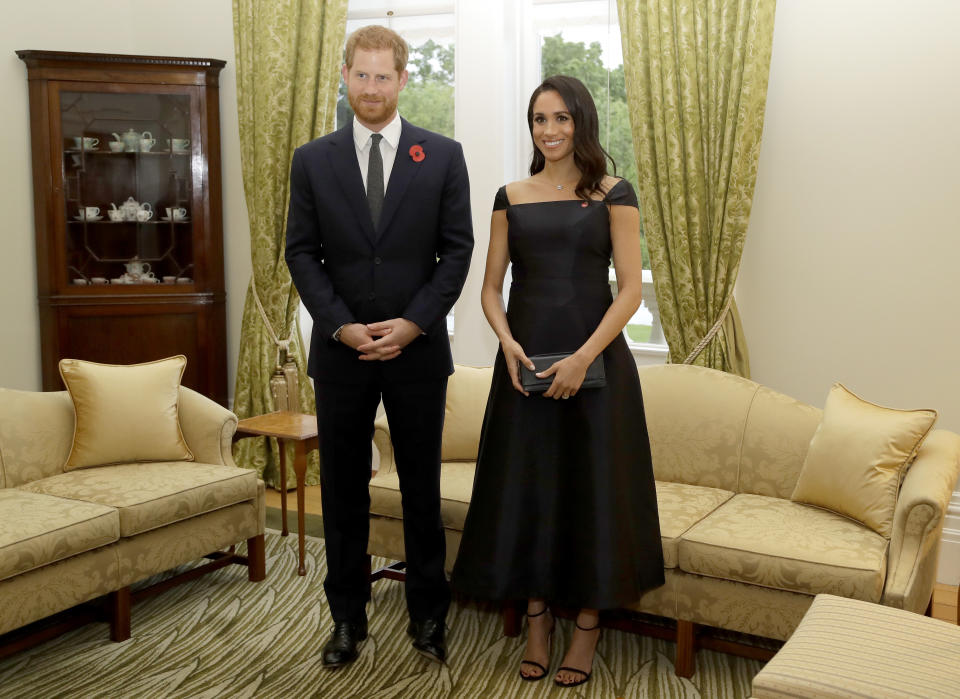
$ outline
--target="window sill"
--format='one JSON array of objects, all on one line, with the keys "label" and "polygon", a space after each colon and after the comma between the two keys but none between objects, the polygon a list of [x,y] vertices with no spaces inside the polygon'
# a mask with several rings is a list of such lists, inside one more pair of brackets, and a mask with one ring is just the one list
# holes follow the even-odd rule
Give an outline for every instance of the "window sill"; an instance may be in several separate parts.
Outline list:
[{"label": "window sill", "polygon": [[660,345],[645,343],[638,343],[628,342],[629,347],[635,361],[639,365],[653,365],[666,363],[669,352],[667,345]]}]

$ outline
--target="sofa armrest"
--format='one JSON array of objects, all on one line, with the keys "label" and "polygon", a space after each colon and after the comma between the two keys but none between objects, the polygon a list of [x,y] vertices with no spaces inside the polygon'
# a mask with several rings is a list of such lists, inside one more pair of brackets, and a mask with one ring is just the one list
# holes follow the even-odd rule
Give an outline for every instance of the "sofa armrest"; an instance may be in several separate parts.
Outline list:
[{"label": "sofa armrest", "polygon": [[188,388],[181,386],[179,398],[179,418],[181,430],[187,444],[193,453],[196,461],[236,467],[232,454],[232,438],[237,428],[238,418],[233,413],[206,397]]},{"label": "sofa armrest", "polygon": [[394,450],[390,436],[389,426],[385,414],[375,420],[373,440],[379,454],[379,460],[378,475],[394,472],[395,470]]},{"label": "sofa armrest", "polygon": [[887,568],[887,576],[882,601],[886,605],[923,613],[928,603],[935,581],[940,539],[945,515],[960,468],[960,436],[948,431],[938,430],[930,433],[904,479],[896,505]]}]

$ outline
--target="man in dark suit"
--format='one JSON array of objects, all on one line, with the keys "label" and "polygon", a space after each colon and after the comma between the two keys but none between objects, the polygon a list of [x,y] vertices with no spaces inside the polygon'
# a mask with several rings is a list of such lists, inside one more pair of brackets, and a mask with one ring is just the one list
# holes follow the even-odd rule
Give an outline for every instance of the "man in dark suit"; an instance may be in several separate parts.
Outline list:
[{"label": "man in dark suit", "polygon": [[467,171],[459,143],[401,120],[397,112],[397,99],[407,80],[407,46],[400,36],[381,26],[361,28],[348,39],[343,75],[356,119],[339,130],[297,148],[292,160],[286,258],[294,283],[314,322],[308,370],[315,383],[321,459],[321,488],[328,572],[324,585],[335,626],[323,653],[324,666],[338,667],[353,661],[367,633],[366,602],[371,598],[366,558],[373,423],[381,398],[390,424],[402,496],[407,574],[405,587],[414,649],[442,663],[446,655],[444,631],[450,596],[444,572],[445,544],[440,515],[439,473],[446,384],[453,369],[445,318],[460,293],[468,271],[473,244]]}]

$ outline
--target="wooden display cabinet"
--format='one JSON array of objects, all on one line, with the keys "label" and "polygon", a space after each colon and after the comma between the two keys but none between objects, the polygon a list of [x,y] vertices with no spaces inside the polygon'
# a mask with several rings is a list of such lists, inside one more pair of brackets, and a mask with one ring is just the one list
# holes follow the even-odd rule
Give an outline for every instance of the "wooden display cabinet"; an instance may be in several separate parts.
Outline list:
[{"label": "wooden display cabinet", "polygon": [[29,85],[43,390],[62,389],[57,362],[65,357],[120,364],[142,362],[177,354],[187,355],[183,384],[227,405],[225,297],[223,264],[218,75],[225,62],[213,59],[158,57],[22,50],[16,53],[26,63]]}]

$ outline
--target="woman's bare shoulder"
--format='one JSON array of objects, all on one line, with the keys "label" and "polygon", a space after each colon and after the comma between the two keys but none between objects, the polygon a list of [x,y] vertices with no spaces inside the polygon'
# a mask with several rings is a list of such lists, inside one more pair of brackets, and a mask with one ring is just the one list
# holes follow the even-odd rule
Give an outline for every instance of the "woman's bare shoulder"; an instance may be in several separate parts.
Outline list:
[{"label": "woman's bare shoulder", "polygon": [[504,186],[508,198],[511,203],[515,203],[529,200],[534,198],[535,184],[530,176],[524,179],[511,182]]}]

